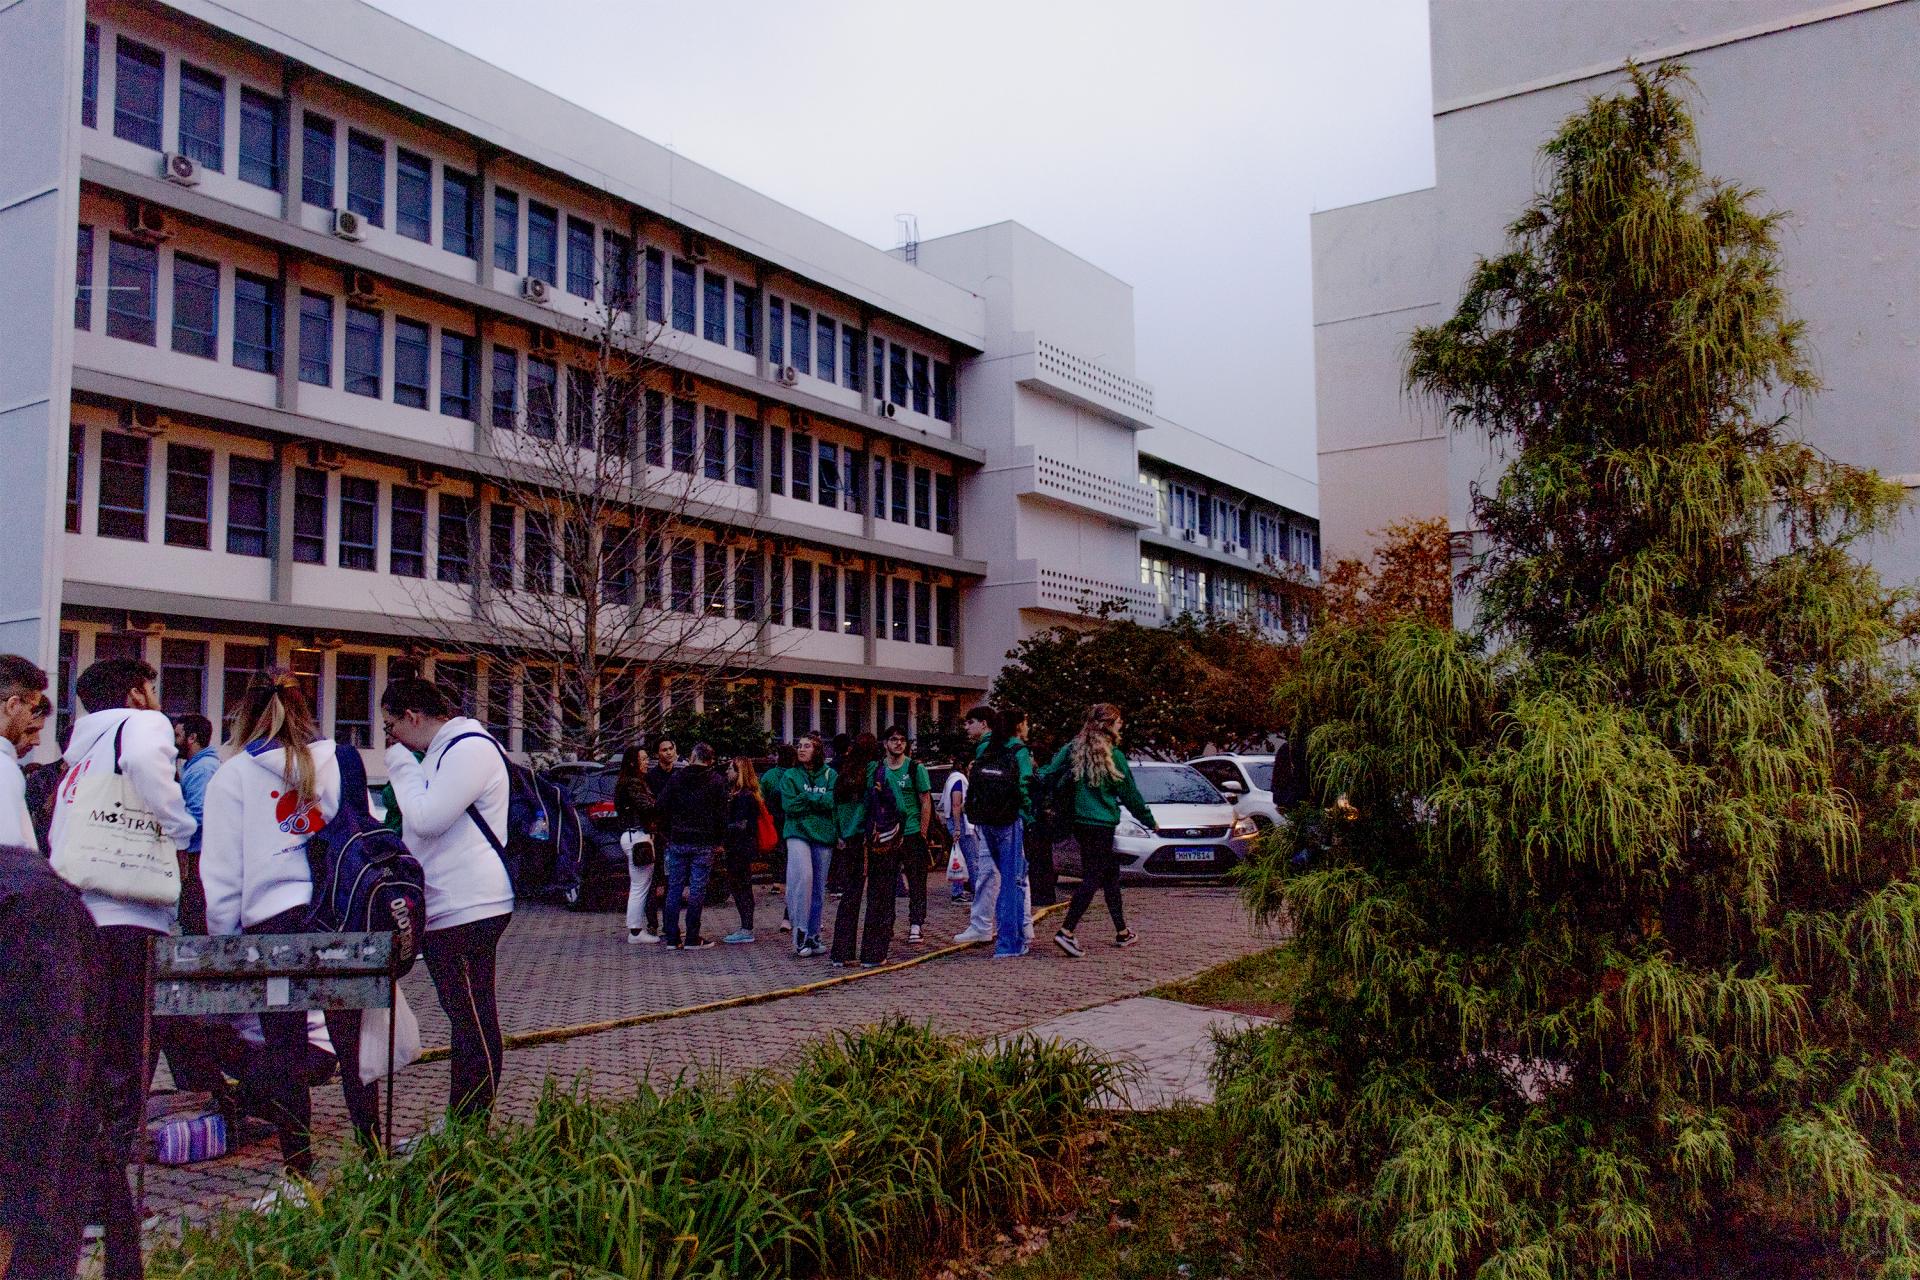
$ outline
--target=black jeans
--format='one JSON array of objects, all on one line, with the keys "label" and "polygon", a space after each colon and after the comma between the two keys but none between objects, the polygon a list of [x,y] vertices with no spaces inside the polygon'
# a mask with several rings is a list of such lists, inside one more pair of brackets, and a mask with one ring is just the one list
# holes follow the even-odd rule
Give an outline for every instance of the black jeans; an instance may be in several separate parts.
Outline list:
[{"label": "black jeans", "polygon": [[[836,910],[830,958],[845,964],[856,960],[869,964],[885,963],[892,945],[895,918],[895,882],[899,873],[900,851],[881,854],[869,853],[864,837],[835,852],[835,862],[844,862],[846,870],[841,899]],[[865,912],[864,935],[860,927],[863,903]]]},{"label": "black jeans", "polygon": [[910,925],[924,926],[927,915],[927,883],[930,867],[928,846],[924,834],[916,833],[903,836],[898,856],[899,864],[907,882]]},{"label": "black jeans", "polygon": [[1052,826],[1046,821],[1027,824],[1023,836],[1023,846],[1027,861],[1031,904],[1036,908],[1053,905],[1057,900],[1057,874],[1054,861]]},{"label": "black jeans", "polygon": [[496,952],[498,944],[512,917],[510,912],[425,934],[424,956],[440,1005],[448,1017],[452,1040],[449,1118],[488,1117],[503,1069],[503,1049],[495,993]]},{"label": "black jeans", "polygon": [[1075,823],[1074,832],[1081,856],[1082,879],[1072,896],[1063,927],[1068,933],[1073,931],[1090,906],[1096,891],[1103,893],[1116,933],[1126,930],[1119,877],[1120,866],[1114,852],[1114,827]]},{"label": "black jeans", "polygon": [[750,931],[754,928],[754,902],[752,880],[752,867],[753,851],[749,849],[735,849],[729,848],[724,856],[729,888],[738,914],[741,930]]},{"label": "black jeans", "polygon": [[[277,1129],[286,1168],[305,1177],[312,1172],[311,1103],[308,1079],[308,1019],[305,1010],[261,1013],[260,1018],[267,1067],[261,1078],[269,1091],[270,1117]],[[357,1139],[370,1150],[378,1146],[378,1086],[361,1083],[358,1056],[362,1015],[359,1009],[326,1011],[324,1017],[338,1066],[343,1094]],[[305,907],[291,909],[243,930],[248,935],[308,933]]]},{"label": "black jeans", "polygon": [[126,1175],[136,1140],[144,1141],[147,1068],[142,1051],[142,1008],[146,995],[146,969],[150,943],[161,935],[148,929],[124,925],[98,927],[89,966],[91,985],[88,1010],[92,1064],[90,1087],[93,1162],[97,1198],[105,1232],[105,1275],[108,1280],[140,1280],[145,1275],[141,1253],[141,1219]]}]

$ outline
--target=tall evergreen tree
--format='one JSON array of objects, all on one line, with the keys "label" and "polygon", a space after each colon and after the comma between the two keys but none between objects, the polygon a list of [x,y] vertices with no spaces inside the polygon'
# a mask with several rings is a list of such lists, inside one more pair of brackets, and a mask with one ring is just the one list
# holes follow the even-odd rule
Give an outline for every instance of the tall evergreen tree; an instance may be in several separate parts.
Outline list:
[{"label": "tall evergreen tree", "polygon": [[1468,636],[1413,619],[1329,630],[1312,640],[1289,690],[1321,803],[1344,792],[1355,815],[1299,863],[1283,845],[1250,867],[1245,887],[1257,915],[1290,923],[1310,974],[1291,1025],[1229,1041],[1218,1064],[1223,1116],[1252,1189],[1280,1226],[1353,1249],[1359,1270],[1433,1278],[1920,1273],[1920,1215],[1909,1143],[1920,1114],[1915,994],[1920,982],[1920,702],[1896,656],[1911,631],[1904,606],[1852,552],[1896,517],[1900,491],[1793,439],[1789,414],[1817,384],[1779,282],[1778,221],[1751,190],[1702,177],[1683,69],[1664,65],[1570,117],[1544,150],[1542,192],[1510,228],[1507,251],[1476,266],[1455,316],[1413,336],[1408,384],[1447,403],[1457,428],[1487,434],[1507,461],[1498,483],[1473,501],[1488,549],[1471,573],[1481,632]]}]

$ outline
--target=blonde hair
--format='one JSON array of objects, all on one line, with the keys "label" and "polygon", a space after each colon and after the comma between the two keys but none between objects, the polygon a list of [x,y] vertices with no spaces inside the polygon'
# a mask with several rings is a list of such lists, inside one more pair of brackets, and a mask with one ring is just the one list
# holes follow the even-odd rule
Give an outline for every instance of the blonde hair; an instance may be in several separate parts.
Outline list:
[{"label": "blonde hair", "polygon": [[1121,711],[1114,704],[1098,703],[1089,707],[1080,730],[1071,743],[1070,756],[1073,777],[1089,789],[1098,789],[1119,781],[1122,774],[1112,758],[1117,742],[1117,727],[1121,720]]},{"label": "blonde hair", "polygon": [[318,796],[318,777],[310,745],[319,737],[318,726],[305,694],[293,673],[278,669],[261,673],[254,678],[231,721],[230,741],[240,750],[255,742],[270,742],[284,749],[286,763],[282,778],[304,803],[312,803]]},{"label": "blonde hair", "polygon": [[757,799],[761,799],[761,788],[759,775],[750,756],[735,756],[732,762],[734,781],[737,790],[750,793]]}]

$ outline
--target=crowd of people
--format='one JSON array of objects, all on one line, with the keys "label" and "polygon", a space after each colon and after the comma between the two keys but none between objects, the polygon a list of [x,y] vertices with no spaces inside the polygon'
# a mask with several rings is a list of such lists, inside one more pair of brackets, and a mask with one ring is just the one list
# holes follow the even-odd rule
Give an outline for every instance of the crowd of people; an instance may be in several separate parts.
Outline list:
[{"label": "crowd of people", "polygon": [[[160,1051],[180,1087],[207,1090],[239,1120],[249,1110],[276,1129],[289,1178],[275,1194],[296,1196],[313,1163],[310,1102],[315,1046],[335,1059],[354,1133],[370,1150],[380,1147],[378,1076],[360,1069],[361,1010],[263,1012],[247,1037],[223,1019],[159,1018],[145,1034],[151,945],[171,933],[273,935],[311,932],[316,873],[309,844],[347,809],[373,822],[355,749],[324,739],[300,682],[288,672],[261,673],[238,702],[221,751],[206,717],[161,713],[153,668],[135,659],[104,659],[81,672],[75,687],[81,710],[59,762],[22,772],[51,712],[46,674],[26,659],[0,654],[0,1017],[8,1028],[0,1077],[0,1277],[72,1276],[85,1231],[104,1234],[107,1280],[141,1277],[140,1218],[127,1179]],[[763,775],[748,756],[721,761],[708,743],[693,744],[684,763],[671,739],[625,753],[614,794],[630,866],[627,938],[683,951],[714,946],[704,925],[717,864],[739,917],[725,944],[757,941],[753,866],[784,856],[783,904],[794,955],[840,966],[886,964],[894,943],[898,899],[907,899],[907,945],[926,943],[928,881],[936,855],[953,857],[956,897],[970,896],[969,919],[956,942],[989,942],[1000,959],[1029,953],[1034,907],[1054,901],[1051,841],[1069,825],[1082,853],[1083,877],[1053,942],[1070,957],[1084,954],[1076,931],[1095,893],[1104,893],[1119,948],[1138,941],[1125,922],[1112,836],[1123,808],[1152,823],[1120,748],[1121,713],[1101,703],[1043,768],[1034,763],[1024,714],[1013,706],[975,707],[963,720],[973,756],[958,762],[937,795],[902,726],[829,743],[814,733],[782,748]],[[449,1115],[489,1115],[503,1064],[495,985],[496,953],[516,907],[507,859],[512,781],[506,751],[431,681],[391,681],[380,699],[392,812],[425,883],[421,953],[451,1030]]]}]

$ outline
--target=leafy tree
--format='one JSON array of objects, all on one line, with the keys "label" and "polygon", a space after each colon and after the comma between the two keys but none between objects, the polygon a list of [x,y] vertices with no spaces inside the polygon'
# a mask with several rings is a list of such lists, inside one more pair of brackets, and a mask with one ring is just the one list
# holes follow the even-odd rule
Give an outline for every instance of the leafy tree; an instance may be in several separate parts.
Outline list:
[{"label": "leafy tree", "polygon": [[1571,117],[1545,148],[1543,191],[1511,227],[1507,251],[1477,265],[1454,317],[1412,338],[1409,383],[1448,402],[1455,425],[1488,433],[1509,462],[1497,485],[1473,499],[1490,548],[1472,573],[1482,631],[1466,636],[1416,618],[1325,630],[1308,645],[1287,699],[1304,726],[1316,796],[1347,795],[1355,809],[1311,851],[1276,841],[1245,879],[1256,916],[1289,920],[1309,974],[1291,1026],[1232,1041],[1220,1061],[1222,1112],[1255,1197],[1283,1227],[1357,1250],[1354,1268],[1420,1276],[1915,1274],[1920,1268],[1911,1135],[1920,1105],[1915,995],[1920,982],[1920,697],[1895,656],[1911,622],[1851,550],[1895,518],[1898,490],[1795,441],[1787,415],[1816,384],[1778,280],[1777,215],[1756,212],[1756,192],[1701,176],[1683,69],[1665,65]]},{"label": "leafy tree", "polygon": [[723,688],[711,683],[704,694],[704,710],[695,711],[690,705],[684,705],[666,714],[662,731],[675,740],[683,755],[697,742],[708,742],[722,758],[737,755],[763,756],[771,750],[772,738],[764,723],[764,709],[756,688],[752,686]]},{"label": "leafy tree", "polygon": [[1323,576],[1318,621],[1322,626],[1352,625],[1406,615],[1422,617],[1438,626],[1449,626],[1452,612],[1451,547],[1446,520],[1437,518],[1398,521],[1374,532],[1381,539],[1368,561],[1344,557],[1328,566]]}]

